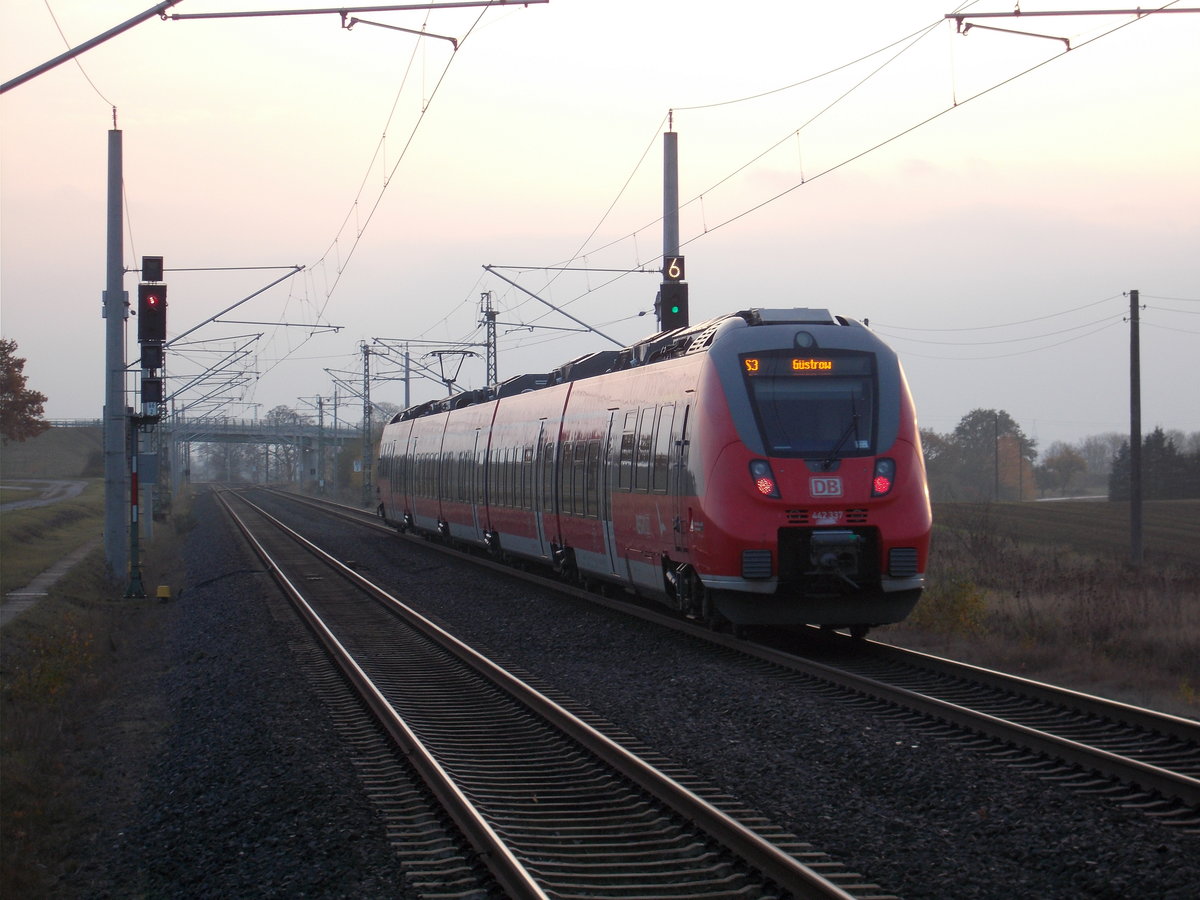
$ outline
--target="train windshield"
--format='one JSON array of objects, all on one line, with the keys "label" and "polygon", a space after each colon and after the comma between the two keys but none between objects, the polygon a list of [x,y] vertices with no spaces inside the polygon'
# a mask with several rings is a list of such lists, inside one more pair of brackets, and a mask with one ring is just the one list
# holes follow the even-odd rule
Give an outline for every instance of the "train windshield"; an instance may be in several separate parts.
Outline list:
[{"label": "train windshield", "polygon": [[876,378],[871,354],[844,352],[798,352],[789,350],[742,355],[741,365],[757,421],[768,453],[775,455],[829,458],[868,455],[873,452],[876,415]]}]

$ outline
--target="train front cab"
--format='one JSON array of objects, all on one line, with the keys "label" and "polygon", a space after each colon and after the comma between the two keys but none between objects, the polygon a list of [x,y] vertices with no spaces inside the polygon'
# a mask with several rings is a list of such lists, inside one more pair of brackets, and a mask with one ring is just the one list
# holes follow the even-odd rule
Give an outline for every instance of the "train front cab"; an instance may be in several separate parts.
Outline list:
[{"label": "train front cab", "polygon": [[805,623],[865,631],[866,627],[900,621],[910,613],[923,588],[931,519],[915,414],[905,379],[894,354],[859,324],[744,328],[714,346],[702,391],[709,398],[718,390],[728,403],[704,403],[705,417],[697,423],[699,479],[705,486],[701,522],[704,540],[694,561],[720,613],[735,623],[784,624]]}]

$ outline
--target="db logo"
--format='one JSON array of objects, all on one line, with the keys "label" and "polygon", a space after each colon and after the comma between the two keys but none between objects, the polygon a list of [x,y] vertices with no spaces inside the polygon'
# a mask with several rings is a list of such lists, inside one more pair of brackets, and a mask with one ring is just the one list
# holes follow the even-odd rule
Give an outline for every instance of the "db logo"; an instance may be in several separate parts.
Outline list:
[{"label": "db logo", "polygon": [[812,497],[841,497],[843,493],[842,490],[842,482],[840,477],[812,477],[810,480],[810,492]]}]

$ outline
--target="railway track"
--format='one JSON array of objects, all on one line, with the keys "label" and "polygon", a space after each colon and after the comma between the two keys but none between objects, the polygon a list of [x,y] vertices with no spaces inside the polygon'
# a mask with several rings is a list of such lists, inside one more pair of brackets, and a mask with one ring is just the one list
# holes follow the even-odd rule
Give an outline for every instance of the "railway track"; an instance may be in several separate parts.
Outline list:
[{"label": "railway track", "polygon": [[224,498],[226,507],[307,622],[389,734],[401,747],[490,873],[495,890],[512,897],[672,897],[676,896],[858,898],[889,896],[790,835],[762,821],[745,821],[753,814],[679,772],[667,774],[612,737],[491,662],[299,536],[244,497]]},{"label": "railway track", "polygon": [[[1014,676],[870,641],[855,640],[838,635],[773,633],[757,642],[710,631],[653,610],[564,586],[561,582],[497,565],[499,572],[536,581],[555,590],[566,591],[687,632],[731,651],[752,655],[791,677],[802,677],[845,694],[856,701],[873,704],[884,714],[920,715],[926,728],[947,739],[994,754],[1007,763],[1079,791],[1105,796],[1122,805],[1139,809],[1168,825],[1200,832],[1200,722],[1157,712]],[[367,512],[334,504],[318,503],[319,508],[365,526],[393,531]],[[496,565],[462,553],[462,557],[484,565]],[[297,502],[316,503],[308,498],[285,495]]]}]

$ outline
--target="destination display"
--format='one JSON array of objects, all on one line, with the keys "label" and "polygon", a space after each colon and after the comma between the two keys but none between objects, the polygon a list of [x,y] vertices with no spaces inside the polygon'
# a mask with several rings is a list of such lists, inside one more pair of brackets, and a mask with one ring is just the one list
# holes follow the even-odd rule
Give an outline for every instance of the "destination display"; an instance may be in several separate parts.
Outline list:
[{"label": "destination display", "polygon": [[858,375],[870,373],[870,357],[856,354],[852,355],[835,354],[816,356],[800,356],[789,352],[781,353],[746,355],[741,357],[743,371],[748,377],[763,376],[778,377],[792,375],[802,376],[811,375]]}]

